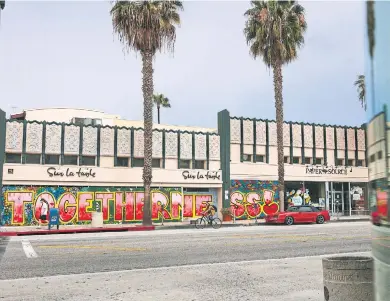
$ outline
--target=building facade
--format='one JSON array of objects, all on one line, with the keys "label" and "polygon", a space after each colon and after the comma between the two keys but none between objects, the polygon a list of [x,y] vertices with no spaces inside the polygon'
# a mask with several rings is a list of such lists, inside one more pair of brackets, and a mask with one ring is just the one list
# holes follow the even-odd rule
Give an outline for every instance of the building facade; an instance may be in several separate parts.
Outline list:
[{"label": "building facade", "polygon": [[[59,208],[61,224],[75,224],[90,223],[93,210],[102,210],[104,223],[129,223],[142,221],[143,195],[142,171],[143,161],[143,135],[142,122],[121,120],[118,116],[95,111],[72,109],[43,109],[27,111],[13,116],[2,124],[5,146],[1,151],[4,156],[2,192],[0,202],[1,224],[6,225],[29,225],[39,217],[39,200],[43,198],[49,201],[50,206]],[[199,217],[208,202],[216,205],[219,209],[231,207],[237,219],[248,219],[278,212],[280,200],[277,191],[276,123],[271,120],[262,120],[232,117],[227,110],[218,113],[218,129],[155,125],[153,133],[153,170],[152,217],[154,221],[183,221]],[[315,204],[329,209],[332,214],[349,215],[368,213],[367,187],[368,177],[365,147],[366,141],[364,128],[297,123],[285,123],[284,133],[285,157],[286,204]]]}]

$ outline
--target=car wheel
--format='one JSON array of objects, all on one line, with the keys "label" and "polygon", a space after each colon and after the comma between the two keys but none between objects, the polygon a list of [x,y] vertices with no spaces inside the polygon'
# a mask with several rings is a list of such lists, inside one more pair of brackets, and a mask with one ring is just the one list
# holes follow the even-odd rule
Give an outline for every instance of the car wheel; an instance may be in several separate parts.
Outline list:
[{"label": "car wheel", "polygon": [[285,218],[285,224],[288,225],[293,225],[294,223],[294,221],[293,217],[289,216]]},{"label": "car wheel", "polygon": [[320,215],[319,215],[316,220],[316,223],[319,224],[323,224],[325,221],[324,216]]}]

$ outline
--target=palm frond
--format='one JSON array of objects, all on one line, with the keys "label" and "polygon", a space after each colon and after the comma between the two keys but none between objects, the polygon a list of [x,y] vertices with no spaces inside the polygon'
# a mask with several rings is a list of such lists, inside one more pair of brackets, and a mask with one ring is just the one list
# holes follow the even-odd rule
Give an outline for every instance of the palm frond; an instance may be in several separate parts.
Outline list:
[{"label": "palm frond", "polygon": [[255,58],[261,57],[268,68],[278,62],[282,64],[286,64],[296,59],[298,54],[298,49],[304,45],[304,34],[307,28],[307,24],[305,18],[305,9],[295,1],[284,1],[270,0],[268,1],[251,1],[251,8],[246,11],[244,15],[247,18],[244,30],[244,35],[249,46],[251,55]]},{"label": "palm frond", "polygon": [[114,31],[118,36],[120,41],[124,46],[126,50],[145,51],[150,51],[154,53],[165,48],[169,51],[173,51],[176,38],[176,26],[180,26],[180,16],[177,11],[184,9],[181,1],[174,1],[166,0],[164,1],[116,1],[110,12]]},{"label": "palm frond", "polygon": [[5,1],[0,1],[0,9],[3,10],[4,10],[5,6]]},{"label": "palm frond", "polygon": [[366,97],[365,99],[366,94],[365,75],[358,75],[357,79],[354,83],[355,87],[356,86],[358,93],[358,98],[361,103],[361,104],[365,111],[366,109]]},{"label": "palm frond", "polygon": [[154,94],[153,97],[153,101],[158,107],[171,108],[170,100],[162,94]]}]

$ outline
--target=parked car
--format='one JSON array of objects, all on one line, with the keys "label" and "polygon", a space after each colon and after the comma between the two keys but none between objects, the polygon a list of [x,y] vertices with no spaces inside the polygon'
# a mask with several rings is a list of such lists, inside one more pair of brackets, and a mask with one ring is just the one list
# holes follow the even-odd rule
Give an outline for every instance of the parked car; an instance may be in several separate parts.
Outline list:
[{"label": "parked car", "polygon": [[310,206],[306,205],[307,206],[291,206],[284,212],[266,216],[265,221],[266,223],[275,224],[281,224],[292,225],[295,223],[313,223],[322,224],[325,222],[330,220],[330,216],[328,210],[320,210],[314,206]]}]

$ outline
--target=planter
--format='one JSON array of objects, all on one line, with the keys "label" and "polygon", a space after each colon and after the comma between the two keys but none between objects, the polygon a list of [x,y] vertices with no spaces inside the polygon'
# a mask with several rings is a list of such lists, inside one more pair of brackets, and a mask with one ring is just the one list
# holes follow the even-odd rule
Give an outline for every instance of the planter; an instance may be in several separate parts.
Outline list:
[{"label": "planter", "polygon": [[232,217],[231,214],[223,214],[223,221],[232,221]]},{"label": "planter", "polygon": [[373,283],[373,258],[369,257],[336,256],[334,257],[324,258],[322,262],[323,266],[324,298],[325,301],[339,300],[348,301],[370,301],[374,300]]}]

